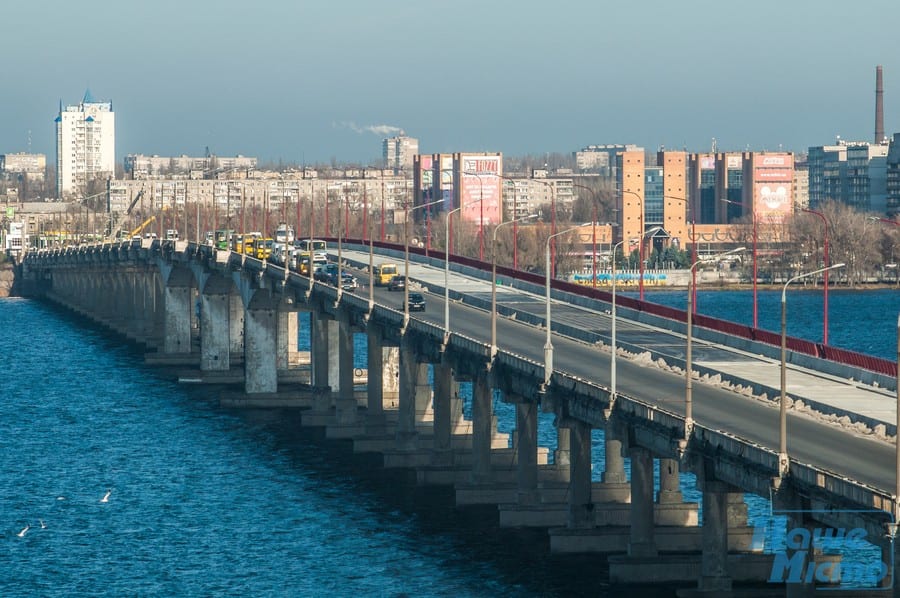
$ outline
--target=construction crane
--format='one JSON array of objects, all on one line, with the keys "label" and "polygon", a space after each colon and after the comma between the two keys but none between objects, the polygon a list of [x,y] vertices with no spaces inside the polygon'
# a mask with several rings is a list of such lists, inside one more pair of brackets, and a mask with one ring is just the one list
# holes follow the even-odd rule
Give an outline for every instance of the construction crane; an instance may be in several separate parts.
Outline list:
[{"label": "construction crane", "polygon": [[151,216],[142,223],[136,228],[129,233],[128,239],[132,239],[136,236],[140,235],[140,234],[147,226],[151,224],[156,220],[156,216]]}]

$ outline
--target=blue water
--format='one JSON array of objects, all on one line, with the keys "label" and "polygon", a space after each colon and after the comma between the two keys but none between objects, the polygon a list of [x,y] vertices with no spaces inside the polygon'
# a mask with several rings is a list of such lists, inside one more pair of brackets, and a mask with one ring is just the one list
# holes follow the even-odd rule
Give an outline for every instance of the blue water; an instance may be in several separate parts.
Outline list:
[{"label": "blue water", "polygon": [[[852,290],[831,288],[829,292],[829,337],[827,344],[892,360],[897,359],[897,323],[900,312],[900,289]],[[786,327],[788,335],[819,342],[823,340],[823,290],[807,290],[800,286],[791,286],[786,296]],[[697,292],[697,312],[723,319],[748,325],[753,323],[752,291],[701,291]],[[775,290],[757,290],[758,328],[781,333],[781,289]],[[655,291],[645,292],[645,300],[685,310],[687,301],[687,291]],[[637,293],[627,292],[628,296],[637,297]]]},{"label": "blue water", "polygon": [[[143,365],[142,354],[116,338],[101,333],[62,312],[29,300],[0,300],[0,478],[0,596],[208,596],[212,595],[303,596],[315,595],[518,596],[608,595],[604,557],[558,557],[549,554],[545,532],[499,530],[496,509],[456,509],[448,489],[419,487],[403,473],[381,470],[379,456],[353,456],[347,444],[323,440],[320,432],[300,427],[298,414],[288,410],[230,411],[217,406],[220,389],[179,386]],[[890,346],[896,319],[896,295],[887,290],[857,294],[842,308],[837,292],[832,295],[832,338],[848,338],[846,348],[867,350],[853,342]],[[700,310],[712,314],[715,305],[734,315],[748,294],[700,293]],[[500,431],[509,432],[514,428],[514,407],[495,399]],[[552,416],[543,413],[538,424],[541,445],[556,445]],[[799,313],[815,311],[814,295],[798,293],[789,299]],[[599,479],[603,455],[602,431],[594,431],[594,478]],[[700,501],[691,474],[681,475],[685,500]],[[748,496],[752,516],[765,518],[768,502]],[[363,336],[357,336],[356,365],[365,367]],[[873,329],[891,328],[884,340],[873,339]],[[99,501],[111,489],[108,503]],[[667,293],[653,293],[661,302]]]}]

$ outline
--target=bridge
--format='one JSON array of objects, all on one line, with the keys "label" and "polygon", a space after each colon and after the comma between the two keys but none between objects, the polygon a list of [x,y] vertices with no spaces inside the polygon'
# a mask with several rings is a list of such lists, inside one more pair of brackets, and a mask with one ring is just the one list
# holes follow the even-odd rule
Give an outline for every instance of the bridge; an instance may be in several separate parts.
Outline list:
[{"label": "bridge", "polygon": [[[458,505],[497,504],[502,526],[547,528],[553,552],[593,552],[607,559],[613,583],[689,583],[696,593],[722,595],[736,584],[787,581],[788,593],[841,583],[835,557],[802,545],[788,546],[784,554],[764,553],[748,517],[743,492],[771,498],[775,509],[788,514],[790,530],[854,530],[880,549],[885,569],[879,588],[892,588],[897,467],[895,412],[896,364],[790,338],[786,359],[792,407],[787,413],[788,457],[780,454],[778,336],[695,316],[691,420],[685,411],[685,313],[619,296],[616,370],[611,369],[610,343],[613,323],[608,294],[553,280],[553,372],[545,372],[546,321],[541,277],[500,268],[496,353],[491,349],[490,265],[452,256],[446,291],[443,254],[412,249],[411,281],[428,291],[428,310],[405,319],[399,294],[380,289],[345,292],[264,261],[191,243],[146,240],[35,252],[27,256],[19,273],[30,292],[71,309],[148,347],[147,362],[180,368],[182,382],[242,385],[242,391],[222,394],[227,405],[303,408],[303,425],[324,427],[329,437],[351,439],[355,450],[383,453],[385,467],[413,468],[420,483],[453,485]],[[403,261],[402,246],[344,241],[342,260],[364,275],[372,261]],[[554,413],[557,442],[552,461],[537,440],[538,411]],[[513,438],[497,432],[493,397],[515,406]],[[591,430],[604,430],[602,480],[592,481]],[[681,471],[695,473],[703,503],[685,502],[679,484]],[[354,334],[366,335],[366,391],[354,367]],[[311,337],[308,368],[298,353],[298,328],[308,322]],[[472,421],[463,418],[458,384],[472,382]],[[449,294],[449,330],[445,329],[443,293]],[[658,492],[654,492],[654,460],[659,470]]]}]

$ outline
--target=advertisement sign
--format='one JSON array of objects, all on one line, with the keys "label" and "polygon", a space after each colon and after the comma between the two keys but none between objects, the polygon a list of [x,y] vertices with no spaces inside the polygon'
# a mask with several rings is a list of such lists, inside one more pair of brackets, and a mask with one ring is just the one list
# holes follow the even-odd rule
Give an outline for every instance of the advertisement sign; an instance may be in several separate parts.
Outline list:
[{"label": "advertisement sign", "polygon": [[501,216],[501,157],[497,155],[460,155],[461,185],[460,193],[462,209],[461,214],[463,220],[485,225],[499,224]]},{"label": "advertisement sign", "polygon": [[792,211],[793,156],[789,154],[764,154],[753,157],[753,165],[754,213],[758,220],[775,223],[782,222]]},{"label": "advertisement sign", "polygon": [[726,158],[726,169],[738,169],[742,168],[742,157],[734,155],[727,155]]},{"label": "advertisement sign", "polygon": [[700,155],[700,166],[701,170],[715,170],[715,156],[709,155]]}]

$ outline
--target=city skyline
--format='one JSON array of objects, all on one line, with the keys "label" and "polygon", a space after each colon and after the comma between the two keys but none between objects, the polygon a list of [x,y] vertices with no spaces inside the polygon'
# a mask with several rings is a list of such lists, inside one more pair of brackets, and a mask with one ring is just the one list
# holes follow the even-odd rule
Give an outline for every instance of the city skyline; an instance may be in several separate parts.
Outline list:
[{"label": "city skyline", "polygon": [[49,0],[7,6],[1,48],[16,59],[8,63],[6,108],[0,117],[0,151],[55,154],[54,121],[59,103],[76,104],[88,87],[98,100],[110,100],[117,114],[116,163],[127,154],[202,155],[207,147],[216,155],[254,155],[264,162],[380,164],[382,139],[402,133],[419,139],[421,153],[497,151],[509,156],[573,152],[589,144],[632,143],[652,151],[660,147],[707,152],[715,138],[720,151],[802,151],[841,139],[871,141],[874,132],[875,66],[884,65],[885,134],[900,130],[900,65],[890,62],[900,45],[890,27],[900,12],[895,4],[879,1],[857,6],[800,2],[783,5],[767,0],[746,6],[694,1],[687,6],[652,1],[625,6],[580,2],[558,5],[551,15],[542,4],[526,1],[512,10],[465,0],[440,13],[428,4],[401,2],[377,6],[355,0],[337,6],[269,1],[252,5],[226,0],[209,7],[165,1],[146,6],[95,1],[90,8]]}]

